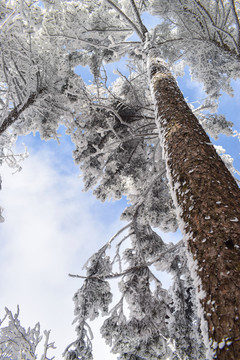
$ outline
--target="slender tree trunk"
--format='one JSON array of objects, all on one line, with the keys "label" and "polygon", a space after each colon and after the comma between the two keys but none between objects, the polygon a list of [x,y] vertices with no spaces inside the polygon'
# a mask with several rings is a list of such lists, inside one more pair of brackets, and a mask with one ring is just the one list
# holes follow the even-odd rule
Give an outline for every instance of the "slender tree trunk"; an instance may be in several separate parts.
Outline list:
[{"label": "slender tree trunk", "polygon": [[[169,181],[181,228],[185,238],[189,252],[189,257],[196,283],[197,290],[203,312],[202,327],[203,335],[208,334],[211,348],[207,356],[223,360],[240,360],[240,191],[234,179],[216,152],[207,135],[186,103],[182,94],[175,80],[162,61],[152,58],[149,62],[149,71],[156,112],[156,122],[158,126],[166,161]],[[206,342],[209,339],[205,336]]]}]

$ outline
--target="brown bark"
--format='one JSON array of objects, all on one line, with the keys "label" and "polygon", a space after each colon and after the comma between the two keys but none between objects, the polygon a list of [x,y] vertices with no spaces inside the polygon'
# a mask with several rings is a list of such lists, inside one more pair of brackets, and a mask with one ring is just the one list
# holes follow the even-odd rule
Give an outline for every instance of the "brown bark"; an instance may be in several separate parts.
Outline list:
[{"label": "brown bark", "polygon": [[0,127],[0,135],[8,128],[12,125],[18,120],[20,115],[28,108],[35,103],[35,102],[37,98],[44,90],[45,89],[41,89],[40,91],[30,94],[27,100],[24,104],[21,104],[13,108],[8,115],[3,121]]},{"label": "brown bark", "polygon": [[[156,108],[156,119],[166,158],[169,180],[178,213],[189,251],[197,262],[196,272],[201,281],[201,286],[206,295],[200,301],[203,308],[204,317],[207,322],[209,339],[212,340],[212,349],[216,348],[214,357],[220,360],[240,360],[240,191],[234,179],[216,152],[207,135],[186,103],[182,94],[175,80],[165,65],[158,60],[152,59],[150,63],[150,72],[151,82]],[[199,286],[197,291],[201,291]]]}]

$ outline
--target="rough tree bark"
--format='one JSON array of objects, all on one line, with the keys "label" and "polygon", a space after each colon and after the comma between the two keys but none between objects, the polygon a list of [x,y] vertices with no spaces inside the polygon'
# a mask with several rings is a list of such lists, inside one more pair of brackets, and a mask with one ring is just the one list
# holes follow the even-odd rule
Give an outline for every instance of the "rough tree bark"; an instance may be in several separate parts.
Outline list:
[{"label": "rough tree bark", "polygon": [[174,78],[161,60],[152,58],[149,63],[150,80],[156,109],[156,120],[165,155],[170,186],[175,203],[181,228],[185,237],[189,252],[192,258],[193,272],[198,279],[197,290],[203,311],[203,318],[202,325],[208,333],[211,347],[215,357],[219,360],[235,360],[240,359],[240,191],[234,179],[216,152],[207,135],[188,106]]}]

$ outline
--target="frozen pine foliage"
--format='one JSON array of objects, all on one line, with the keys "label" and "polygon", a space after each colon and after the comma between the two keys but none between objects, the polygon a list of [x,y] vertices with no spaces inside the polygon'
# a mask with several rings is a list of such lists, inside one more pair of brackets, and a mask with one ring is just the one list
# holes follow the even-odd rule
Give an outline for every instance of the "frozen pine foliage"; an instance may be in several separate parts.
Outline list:
[{"label": "frozen pine foliage", "polygon": [[212,114],[206,115],[200,114],[200,120],[202,125],[209,135],[213,137],[214,139],[218,139],[219,134],[224,134],[228,136],[229,136],[233,135],[232,126],[234,125],[233,123],[226,120],[225,116],[216,114]]},{"label": "frozen pine foliage", "polygon": [[[240,356],[238,342],[240,326],[235,315],[239,284],[239,190],[234,180],[212,146],[203,128],[215,139],[221,134],[232,136],[238,135],[232,128],[233,123],[216,113],[220,90],[232,93],[230,80],[239,77],[240,22],[238,1],[187,1],[90,0],[72,1],[45,0],[41,2],[1,2],[0,117],[1,155],[6,154],[8,137],[39,131],[42,139],[58,139],[57,128],[63,123],[76,148],[73,154],[74,159],[81,169],[86,190],[92,189],[95,196],[102,201],[110,198],[119,199],[125,195],[129,202],[121,217],[129,223],[89,260],[85,276],[77,275],[85,281],[74,297],[77,339],[66,348],[65,359],[92,359],[92,332],[89,322],[100,315],[107,316],[100,331],[114,353],[119,353],[119,359],[206,359],[214,358],[234,360]],[[183,75],[186,64],[190,69],[192,78],[203,83],[207,97],[197,109],[187,105],[174,77]],[[177,217],[184,235],[184,243],[166,244],[153,229],[154,226],[164,231],[176,231]],[[128,72],[115,71],[118,79],[110,85],[105,65],[128,55]],[[142,19],[145,10],[159,16],[159,24],[149,32]],[[94,81],[87,86],[76,72],[77,65],[89,66]],[[152,264],[160,271],[172,273],[173,283],[169,289],[164,289]],[[112,304],[111,280],[120,278],[119,289],[120,300]],[[218,147],[220,154],[232,173],[236,172],[232,165],[232,160]],[[195,265],[190,274],[186,258]],[[200,328],[204,330],[204,346]],[[108,251],[115,245],[115,252]]]},{"label": "frozen pine foliage", "polygon": [[46,13],[37,1],[27,3],[23,1],[21,6],[16,2],[2,2],[2,8],[11,15],[6,15],[1,25],[0,41],[1,45],[0,74],[0,134],[4,133],[11,126],[15,135],[23,135],[38,131],[44,140],[52,139],[58,139],[57,130],[60,124],[73,115],[72,105],[82,94],[81,78],[74,73],[74,55],[68,53],[55,38],[45,33]]},{"label": "frozen pine foliage", "polygon": [[[101,328],[102,335],[114,353],[119,354],[119,359],[203,359],[205,350],[201,336],[198,318],[196,314],[196,301],[192,283],[184,254],[184,247],[181,241],[177,245],[165,244],[158,234],[153,231],[149,225],[141,225],[135,221],[124,228],[94,255],[90,259],[87,265],[87,272],[86,277],[78,275],[70,275],[85,279],[83,285],[74,297],[78,339],[71,345],[75,350],[66,349],[65,359],[84,358],[86,351],[91,351],[91,332],[90,325],[86,320],[92,320],[99,315],[99,309],[107,317]],[[173,277],[173,283],[168,291],[162,287],[161,282],[152,270],[152,265],[171,273]],[[119,283],[119,300],[112,304],[112,300],[108,280],[112,283],[117,278]],[[114,255],[110,257],[107,254],[112,246],[115,250]],[[125,243],[129,238],[132,246],[125,248]],[[111,309],[107,309],[111,303]]]},{"label": "frozen pine foliage", "polygon": [[37,347],[41,341],[44,341],[43,353],[40,359],[43,360],[53,360],[55,357],[49,357],[48,353],[49,349],[55,349],[54,343],[49,341],[50,331],[44,331],[44,339],[40,332],[40,325],[38,322],[33,329],[29,327],[27,330],[20,324],[19,315],[19,308],[17,309],[17,313],[13,314],[9,309],[5,308],[5,314],[4,318],[0,322],[0,359],[5,360],[5,359],[18,360],[20,359],[33,360],[37,359]]},{"label": "frozen pine foliage", "polygon": [[240,55],[239,32],[240,28],[239,15],[240,7],[239,2],[234,0],[228,1],[203,0],[199,1],[186,0],[182,1],[176,0],[165,1],[151,0],[149,8],[152,13],[159,16],[162,21],[153,31],[156,42],[160,48],[164,58],[167,56],[170,62],[173,63],[179,58],[182,62],[190,67],[192,78],[203,83],[206,91],[213,99],[217,99],[220,94],[220,89],[232,95],[232,90],[230,81],[239,77],[240,65]]},{"label": "frozen pine foliage", "polygon": [[165,163],[162,159],[160,146],[151,103],[149,89],[145,87],[144,96],[142,90],[146,83],[146,75],[135,68],[129,78],[122,77],[115,82],[109,90],[101,86],[102,96],[97,99],[93,92],[93,87],[86,87],[89,106],[85,107],[80,116],[75,118],[75,125],[71,140],[77,145],[73,155],[76,162],[81,167],[86,190],[93,188],[93,192],[100,200],[104,201],[108,198],[120,199],[124,195],[130,200],[131,206],[127,207],[121,217],[129,222],[137,214],[138,220],[144,224],[150,222],[153,226],[158,227],[164,231],[175,231],[177,227],[176,219],[172,202],[166,181],[165,171]]},{"label": "frozen pine foliage", "polygon": [[[88,319],[93,320],[99,316],[99,309],[102,315],[108,314],[108,308],[113,296],[110,291],[110,284],[104,279],[111,271],[111,267],[110,258],[105,253],[105,247],[99,250],[90,260],[87,266],[87,277],[82,287],[78,290],[73,299],[75,304],[75,318],[74,323],[77,323],[76,331],[78,336],[77,340],[66,349],[65,354],[66,359],[76,359],[80,358],[84,360],[92,359],[92,346],[91,341],[93,337],[91,329],[87,322]],[[69,350],[73,347],[73,349]]]},{"label": "frozen pine foliage", "polygon": [[[236,173],[239,177],[240,176],[240,172],[238,170],[237,171],[233,165],[233,159],[229,154],[225,154],[226,151],[225,150],[222,146],[215,146],[215,148],[218,154],[220,155],[226,166],[232,174],[234,176]],[[237,178],[235,178],[236,182],[239,184],[240,184],[240,180]]]}]

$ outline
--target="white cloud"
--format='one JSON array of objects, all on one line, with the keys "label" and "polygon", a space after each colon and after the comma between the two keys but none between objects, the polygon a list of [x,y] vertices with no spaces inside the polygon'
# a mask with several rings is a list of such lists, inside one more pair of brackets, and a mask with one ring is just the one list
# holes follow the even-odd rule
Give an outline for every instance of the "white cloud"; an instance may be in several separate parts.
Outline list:
[{"label": "white cloud", "polygon": [[[120,212],[116,210],[116,220],[110,225],[106,226],[94,210],[96,200],[92,196],[81,191],[82,186],[81,181],[77,177],[77,171],[73,172],[67,171],[67,160],[63,155],[52,152],[51,147],[49,149],[45,147],[32,154],[24,163],[22,171],[12,176],[8,170],[4,169],[3,174],[3,189],[1,193],[1,205],[4,209],[5,223],[1,224],[0,231],[1,244],[0,251],[0,269],[1,273],[0,288],[0,314],[1,316],[5,305],[14,312],[18,303],[20,307],[20,317],[23,327],[33,326],[39,320],[42,329],[52,329],[51,337],[58,347],[55,359],[60,359],[64,348],[75,339],[74,327],[71,323],[73,319],[73,305],[72,298],[75,292],[81,285],[81,281],[67,277],[69,273],[79,273],[86,259],[109,239],[120,226],[118,220]],[[105,353],[104,360],[114,359],[114,355],[107,355],[103,344],[98,339],[95,360],[102,360],[102,354]],[[100,210],[108,212],[112,205],[107,203]],[[64,158],[66,162],[61,164]]]},{"label": "white cloud", "polygon": [[[82,181],[78,177],[78,169],[72,165],[71,154],[72,147],[66,138],[61,146],[51,143],[41,143],[31,135],[24,140],[30,153],[30,157],[24,160],[22,172],[11,175],[11,170],[5,168],[2,173],[3,181],[3,188],[0,194],[0,204],[4,209],[5,223],[0,224],[0,237],[1,241],[0,254],[0,318],[3,314],[5,305],[14,312],[18,303],[20,307],[20,319],[23,327],[34,326],[39,320],[42,330],[51,329],[51,340],[56,342],[57,351],[51,354],[56,356],[56,360],[60,360],[65,347],[76,339],[74,325],[72,326],[74,306],[72,299],[73,295],[82,284],[81,280],[68,277],[68,273],[79,274],[86,260],[117,232],[124,224],[118,220],[122,209],[125,205],[124,201],[120,205],[109,203],[101,204],[90,194],[82,192]],[[95,338],[94,360],[112,360],[117,358],[109,352],[99,333],[100,320],[91,324]],[[173,234],[161,234],[165,240],[174,241]],[[168,287],[170,279],[165,277],[160,280]]]}]

